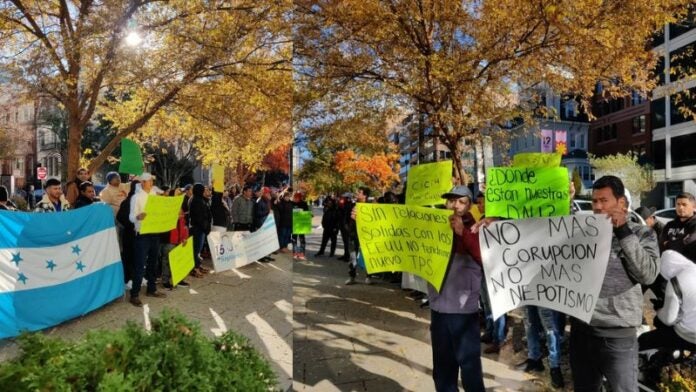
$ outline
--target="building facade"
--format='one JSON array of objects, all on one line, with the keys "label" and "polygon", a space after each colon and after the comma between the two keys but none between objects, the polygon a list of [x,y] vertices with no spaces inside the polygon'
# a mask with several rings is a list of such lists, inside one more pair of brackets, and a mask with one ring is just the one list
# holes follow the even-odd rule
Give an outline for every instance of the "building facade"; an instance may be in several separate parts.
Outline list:
[{"label": "building facade", "polygon": [[[650,116],[652,128],[651,145],[655,170],[654,175],[657,185],[656,189],[650,194],[650,203],[664,208],[673,207],[676,195],[684,190],[696,194],[696,123],[693,118],[685,114],[681,109],[685,107],[692,109],[696,108],[696,43],[696,6],[690,15],[679,23],[671,24],[665,27],[662,35],[653,40],[654,50],[661,56],[658,64],[659,86],[653,91],[650,106]],[[691,93],[690,98],[683,95],[687,91]]]},{"label": "building facade", "polygon": [[20,90],[4,84],[0,88],[0,126],[13,142],[14,152],[5,155],[9,156],[0,162],[0,174],[3,184],[14,193],[34,182],[35,177],[36,149],[36,120],[39,107],[39,103]]}]

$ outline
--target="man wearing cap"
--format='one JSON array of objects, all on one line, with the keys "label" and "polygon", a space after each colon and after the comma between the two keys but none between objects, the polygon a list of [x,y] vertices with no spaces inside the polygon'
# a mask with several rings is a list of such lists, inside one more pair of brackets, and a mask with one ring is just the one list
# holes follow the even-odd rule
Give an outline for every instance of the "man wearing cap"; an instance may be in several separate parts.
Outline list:
[{"label": "man wearing cap", "polygon": [[652,228],[656,232],[657,238],[660,238],[665,225],[663,224],[655,218],[656,207],[649,207],[641,206],[634,211],[641,216],[645,222],[647,226]]},{"label": "man wearing cap", "polygon": [[453,231],[454,242],[449,266],[439,294],[432,285],[428,284],[428,295],[431,312],[431,336],[433,356],[433,377],[437,391],[456,391],[460,370],[462,386],[466,392],[484,392],[479,333],[478,304],[482,274],[480,250],[478,235],[470,231],[475,221],[469,210],[472,204],[472,192],[465,186],[454,186],[452,190],[442,196],[446,201],[447,208],[454,211],[450,218],[450,225]]},{"label": "man wearing cap", "polygon": [[130,209],[129,220],[135,225],[134,258],[134,274],[132,288],[130,292],[130,302],[135,306],[142,306],[139,296],[143,278],[144,275],[147,280],[147,288],[146,295],[152,297],[166,297],[165,294],[157,291],[156,282],[156,276],[157,264],[159,257],[159,250],[160,234],[155,233],[149,234],[140,234],[140,229],[143,221],[148,216],[144,211],[149,195],[156,195],[153,186],[153,177],[150,173],[145,172],[140,177],[140,187],[133,196],[130,202]]},{"label": "man wearing cap", "polygon": [[47,180],[44,188],[45,192],[42,200],[37,203],[34,212],[58,212],[65,211],[70,209],[70,205],[66,198],[63,195],[60,180],[53,178]]}]

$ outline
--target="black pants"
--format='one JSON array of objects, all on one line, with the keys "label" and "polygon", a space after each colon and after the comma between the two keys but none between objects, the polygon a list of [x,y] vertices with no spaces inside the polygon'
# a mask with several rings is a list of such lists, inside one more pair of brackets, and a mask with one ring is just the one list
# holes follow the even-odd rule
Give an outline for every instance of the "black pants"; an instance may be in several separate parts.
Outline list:
[{"label": "black pants", "polygon": [[696,351],[696,345],[685,340],[676,333],[673,327],[665,326],[661,326],[658,328],[640,335],[638,339],[639,345],[639,350],[645,350],[663,348],[667,348],[671,350],[683,350]]},{"label": "black pants", "polygon": [[125,228],[121,232],[122,250],[121,255],[124,272],[124,283],[126,283],[134,278],[134,250],[135,234],[134,230]]},{"label": "black pants", "polygon": [[323,233],[322,238],[321,245],[318,253],[323,254],[327,245],[329,240],[331,241],[330,250],[330,256],[334,256],[335,250],[336,250],[337,242],[338,231],[333,229],[325,229]]}]

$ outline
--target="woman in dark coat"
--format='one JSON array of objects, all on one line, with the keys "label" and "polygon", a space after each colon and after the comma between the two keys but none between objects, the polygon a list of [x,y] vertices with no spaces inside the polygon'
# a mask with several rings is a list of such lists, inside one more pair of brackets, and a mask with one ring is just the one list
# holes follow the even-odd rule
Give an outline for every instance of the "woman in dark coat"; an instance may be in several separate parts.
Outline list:
[{"label": "woman in dark coat", "polygon": [[319,251],[315,256],[320,256],[324,255],[324,252],[329,240],[331,241],[330,251],[329,256],[333,258],[337,243],[337,235],[339,231],[338,222],[338,210],[335,202],[333,198],[327,198],[324,202],[324,208],[322,222],[323,231],[321,245]]}]

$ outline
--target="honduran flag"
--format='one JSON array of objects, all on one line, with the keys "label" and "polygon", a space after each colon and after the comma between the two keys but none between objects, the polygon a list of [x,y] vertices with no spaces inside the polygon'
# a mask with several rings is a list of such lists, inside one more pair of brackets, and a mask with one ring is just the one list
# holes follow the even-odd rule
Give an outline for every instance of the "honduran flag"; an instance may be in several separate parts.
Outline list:
[{"label": "honduran flag", "polygon": [[12,337],[25,330],[32,331],[43,329],[85,314],[123,295],[124,291],[123,272],[112,208],[100,203],[75,210],[57,213],[33,213],[0,211],[0,338]]}]

